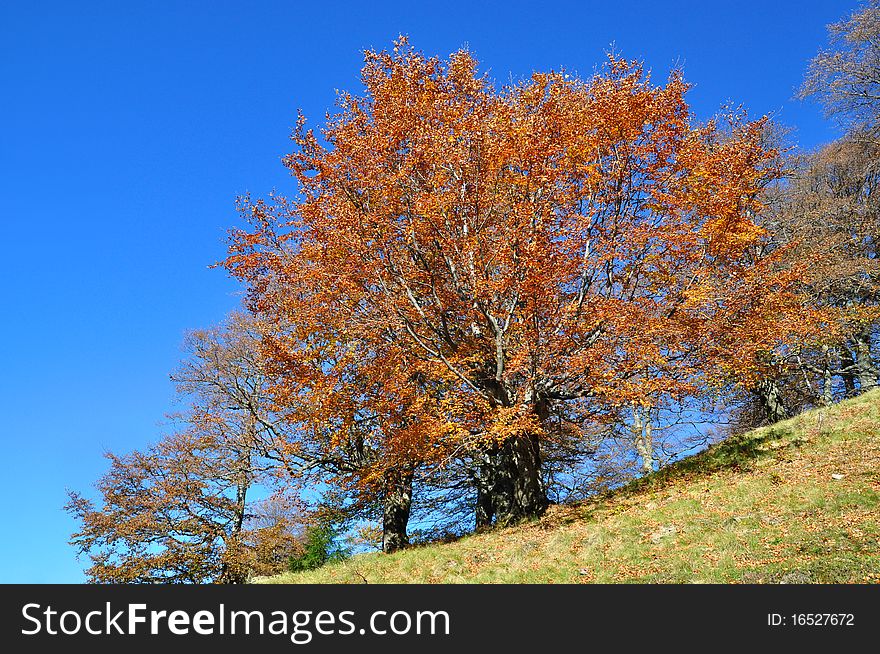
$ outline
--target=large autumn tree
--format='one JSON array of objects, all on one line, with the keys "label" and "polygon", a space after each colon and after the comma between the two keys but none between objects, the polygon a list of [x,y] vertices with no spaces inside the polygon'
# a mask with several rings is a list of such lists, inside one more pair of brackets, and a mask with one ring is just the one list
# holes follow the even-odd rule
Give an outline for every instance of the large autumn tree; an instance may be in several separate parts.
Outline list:
[{"label": "large autumn tree", "polygon": [[[401,39],[391,52],[366,52],[362,95],[341,94],[338,111],[317,136],[301,119],[294,135],[296,150],[284,160],[300,186],[297,197],[244,203],[250,228],[235,232],[227,268],[249,284],[251,308],[264,319],[298,326],[303,334],[322,331],[332,315],[334,341],[368,364],[373,383],[368,403],[387,413],[390,398],[405,398],[409,417],[430,405],[432,420],[406,441],[416,459],[432,458],[437,451],[468,454],[477,469],[478,514],[484,523],[506,523],[541,513],[547,505],[541,457],[545,444],[576,441],[597,424],[697,391],[719,371],[741,372],[756,360],[755,351],[778,343],[791,315],[771,321],[766,314],[794,308],[784,293],[791,280],[777,274],[770,284],[757,254],[767,235],[754,219],[763,210],[762,188],[777,175],[776,154],[763,144],[764,122],[735,119],[730,129],[696,124],[684,99],[688,86],[676,72],[660,86],[638,64],[611,57],[601,73],[586,81],[563,73],[536,74],[519,84],[498,89],[478,73],[475,58],[461,50],[445,61],[420,54]],[[708,344],[705,334],[738,331],[753,346],[733,351]],[[281,343],[276,357],[307,348],[304,337]],[[743,360],[724,368],[718,363],[732,356]],[[766,334],[748,335],[750,320]]]}]

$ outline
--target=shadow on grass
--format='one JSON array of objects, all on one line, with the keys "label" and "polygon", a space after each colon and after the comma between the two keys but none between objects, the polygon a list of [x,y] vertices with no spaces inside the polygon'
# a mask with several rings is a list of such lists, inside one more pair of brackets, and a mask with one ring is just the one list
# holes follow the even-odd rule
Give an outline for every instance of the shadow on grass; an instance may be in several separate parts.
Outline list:
[{"label": "shadow on grass", "polygon": [[[795,431],[791,426],[784,424],[770,427],[729,438],[709,447],[704,451],[685,458],[648,475],[635,479],[619,489],[608,493],[602,497],[607,498],[622,494],[629,495],[648,489],[657,489],[675,481],[703,476],[722,470],[749,471],[754,469],[756,460],[769,457],[778,457],[784,450],[801,445],[805,441],[795,437]],[[781,443],[775,448],[767,447],[773,443]]]}]

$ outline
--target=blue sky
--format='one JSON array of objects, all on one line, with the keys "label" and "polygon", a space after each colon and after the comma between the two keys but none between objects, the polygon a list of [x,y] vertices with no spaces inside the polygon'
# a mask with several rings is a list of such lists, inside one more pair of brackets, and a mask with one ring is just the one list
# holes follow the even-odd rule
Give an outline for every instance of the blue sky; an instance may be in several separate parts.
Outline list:
[{"label": "blue sky", "polygon": [[729,100],[744,104],[755,114],[771,112],[792,128],[801,147],[811,148],[836,136],[815,106],[791,99],[808,60],[825,41],[825,25],[856,9],[856,2],[825,0],[526,2],[341,3],[263,2],[83,2],[5,2],[0,9],[0,224],[2,228],[4,290],[0,312],[0,441],[0,496],[4,505],[0,539],[0,582],[79,582],[84,578],[67,538],[76,525],[62,512],[66,487],[85,490],[104,469],[103,450],[129,451],[154,439],[174,397],[167,377],[180,356],[179,345],[185,329],[213,324],[238,304],[237,286],[211,264],[224,256],[224,231],[235,224],[234,196],[293,188],[279,158],[289,150],[288,137],[298,106],[314,121],[331,108],[335,89],[356,89],[363,48],[386,48],[399,33],[408,34],[416,48],[443,56],[466,44],[499,83],[554,67],[589,75],[611,44],[628,58],[640,58],[661,77],[677,63],[695,86],[689,97],[696,115],[705,119]]}]

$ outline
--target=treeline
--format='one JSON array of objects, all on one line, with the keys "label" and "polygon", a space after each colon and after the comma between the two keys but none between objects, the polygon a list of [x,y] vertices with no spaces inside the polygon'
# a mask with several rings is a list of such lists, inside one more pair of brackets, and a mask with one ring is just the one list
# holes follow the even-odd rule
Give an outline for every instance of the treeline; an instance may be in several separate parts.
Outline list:
[{"label": "treeline", "polygon": [[389,553],[411,544],[413,520],[437,525],[420,539],[504,525],[539,516],[551,502],[577,498],[656,468],[687,446],[684,427],[728,418],[741,428],[780,420],[809,406],[828,404],[876,387],[879,307],[877,180],[880,80],[880,6],[874,1],[832,29],[832,44],[810,64],[803,90],[846,126],[846,135],[809,156],[791,151],[770,119],[750,120],[738,109],[701,125],[687,108],[687,85],[679,71],[657,85],[639,63],[610,56],[602,72],[587,80],[563,73],[536,74],[519,84],[494,88],[466,50],[441,59],[424,56],[401,38],[390,52],[367,52],[362,73],[363,95],[341,94],[337,113],[315,134],[300,117],[286,165],[298,183],[296,196],[239,201],[245,227],[232,232],[225,268],[247,288],[246,310],[187,339],[188,357],[172,377],[190,407],[174,417],[175,430],[149,450],[110,458],[111,470],[98,481],[98,501],[73,493],[68,509],[82,523],[72,542],[91,558],[90,579],[105,582],[238,582],[316,559],[306,548],[340,527]]}]

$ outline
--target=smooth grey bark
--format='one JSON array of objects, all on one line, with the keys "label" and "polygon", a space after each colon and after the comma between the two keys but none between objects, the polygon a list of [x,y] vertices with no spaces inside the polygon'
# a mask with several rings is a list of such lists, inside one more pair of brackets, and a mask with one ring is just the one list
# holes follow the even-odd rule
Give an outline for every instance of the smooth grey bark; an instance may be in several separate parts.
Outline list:
[{"label": "smooth grey bark", "polygon": [[642,473],[647,474],[653,472],[654,468],[653,446],[652,433],[652,424],[650,416],[650,410],[645,410],[634,403],[633,408],[633,421],[632,430],[634,442],[637,452],[642,462]]},{"label": "smooth grey bark", "polygon": [[833,392],[832,355],[832,350],[827,345],[823,347],[823,365],[822,372],[823,376],[822,381],[822,402],[825,407],[830,406],[833,402]]}]

